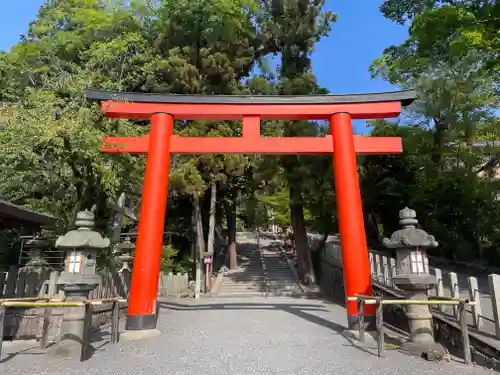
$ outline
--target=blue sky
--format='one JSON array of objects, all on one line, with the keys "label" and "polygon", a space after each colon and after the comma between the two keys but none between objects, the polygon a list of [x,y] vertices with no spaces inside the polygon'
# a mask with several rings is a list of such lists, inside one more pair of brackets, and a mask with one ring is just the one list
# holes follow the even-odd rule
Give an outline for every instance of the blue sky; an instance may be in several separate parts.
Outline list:
[{"label": "blue sky", "polygon": [[[382,16],[378,10],[381,0],[327,0],[326,8],[338,14],[338,22],[334,24],[330,36],[319,43],[313,55],[313,68],[322,86],[327,88],[334,94],[385,91],[396,90],[396,88],[381,80],[373,80],[368,71],[369,64],[381,54],[384,48],[392,44],[398,44],[405,40],[407,35],[407,28],[393,23]],[[43,0],[22,0],[18,1],[0,0],[0,50],[6,50],[19,40],[19,36],[26,32],[29,23],[35,16]],[[366,132],[364,122],[358,120],[355,124],[355,130],[359,132]]]}]

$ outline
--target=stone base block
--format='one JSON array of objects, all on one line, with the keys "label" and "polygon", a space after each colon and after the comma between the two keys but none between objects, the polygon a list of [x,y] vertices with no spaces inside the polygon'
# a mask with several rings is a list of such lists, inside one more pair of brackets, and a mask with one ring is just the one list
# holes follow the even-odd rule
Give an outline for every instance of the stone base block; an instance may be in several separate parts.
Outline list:
[{"label": "stone base block", "polygon": [[86,352],[82,354],[82,344],[81,340],[68,338],[64,338],[52,345],[47,349],[47,355],[51,357],[58,358],[62,358],[80,361],[81,359],[85,360],[90,358],[94,354],[95,350],[92,345],[87,346]]},{"label": "stone base block", "polygon": [[363,343],[363,345],[370,347],[377,347],[377,332],[372,330],[369,330],[365,331],[364,337],[364,341],[361,341],[359,335],[359,331],[357,330],[346,330],[342,333],[343,337],[344,337],[351,340],[355,340]]},{"label": "stone base block", "polygon": [[401,344],[401,350],[409,354],[414,356],[423,358],[430,361],[439,361],[448,359],[449,355],[448,352],[441,344],[433,342],[416,342],[408,341]]},{"label": "stone base block", "polygon": [[120,340],[128,341],[137,340],[147,339],[152,337],[156,337],[160,335],[161,335],[161,331],[157,329],[149,329],[147,330],[128,330],[120,334]]}]

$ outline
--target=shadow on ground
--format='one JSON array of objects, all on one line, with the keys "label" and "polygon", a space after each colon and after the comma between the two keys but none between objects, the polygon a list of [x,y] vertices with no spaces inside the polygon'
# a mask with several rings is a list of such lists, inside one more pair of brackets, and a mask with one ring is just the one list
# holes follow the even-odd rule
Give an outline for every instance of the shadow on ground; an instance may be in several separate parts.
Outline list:
[{"label": "shadow on ground", "polygon": [[[337,323],[314,314],[316,312],[326,312],[332,315],[332,312],[323,304],[285,303],[232,302],[224,303],[197,304],[183,303],[168,301],[159,302],[160,315],[163,309],[175,311],[192,311],[215,310],[223,310],[246,311],[253,310],[262,311],[277,310],[286,312],[309,322],[326,328],[333,331],[337,334],[341,335],[347,330],[346,326]],[[366,346],[352,339],[346,338],[346,346],[352,346],[370,355],[377,356],[377,351],[375,347]],[[399,348],[399,342],[392,337],[386,335],[385,340],[386,346],[385,350],[394,350]]]},{"label": "shadow on ground", "polygon": [[[14,342],[4,342],[0,363],[1,364],[6,363],[19,355],[34,356],[44,356],[47,350],[57,343],[51,341],[45,350],[41,349],[39,341],[31,340],[27,341],[19,340]],[[101,350],[111,342],[111,336],[110,327],[106,326],[92,329],[90,340],[92,346],[85,358],[85,360],[89,359],[97,352]],[[10,344],[11,346],[6,345],[4,344]]]}]

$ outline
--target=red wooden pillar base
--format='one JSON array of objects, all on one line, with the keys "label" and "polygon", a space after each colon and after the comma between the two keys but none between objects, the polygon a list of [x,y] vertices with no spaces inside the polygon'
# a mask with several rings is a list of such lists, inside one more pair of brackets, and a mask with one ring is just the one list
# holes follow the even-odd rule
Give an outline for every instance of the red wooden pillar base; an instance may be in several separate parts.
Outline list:
[{"label": "red wooden pillar base", "polygon": [[[347,297],[351,297],[357,294],[372,295],[372,288],[368,254],[359,184],[351,116],[347,113],[336,113],[330,117],[330,129],[334,145],[333,163],[338,215],[345,290],[346,298],[348,326],[350,330],[357,327],[357,306],[356,302],[347,301]],[[374,305],[365,305],[365,323],[373,328],[375,322],[375,310]]]},{"label": "red wooden pillar base", "polygon": [[173,128],[173,117],[165,113],[157,113],[152,116],[149,145],[144,182],[137,243],[135,254],[126,326],[126,330],[148,330],[156,328],[158,283],[163,239],[164,224],[167,204],[168,184],[170,160],[170,144]]}]

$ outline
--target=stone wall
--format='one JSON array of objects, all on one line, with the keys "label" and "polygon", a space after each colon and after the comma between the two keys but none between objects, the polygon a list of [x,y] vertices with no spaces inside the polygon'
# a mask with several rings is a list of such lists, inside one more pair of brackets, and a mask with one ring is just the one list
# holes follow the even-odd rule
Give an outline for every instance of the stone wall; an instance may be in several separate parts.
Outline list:
[{"label": "stone wall", "polygon": [[[4,327],[4,331],[3,335],[5,340],[17,340],[38,339],[41,337],[45,308],[8,308],[5,316]],[[96,329],[111,322],[112,310],[112,303],[93,307],[93,316],[92,327]],[[61,332],[61,326],[64,308],[52,308],[50,315],[49,340],[53,340],[60,336]],[[120,309],[120,318],[124,318],[127,310],[127,304],[121,304]]]},{"label": "stone wall", "polygon": [[[434,333],[436,340],[445,346],[450,353],[458,357],[463,358],[463,349],[462,336],[459,324],[455,321],[447,316],[436,311],[433,311],[434,323]],[[345,296],[342,269],[337,263],[331,262],[331,257],[326,257],[321,262],[321,267],[320,286],[322,293],[330,299],[337,303],[345,306]],[[479,365],[491,368],[500,372],[500,343],[496,341],[487,342],[479,336],[470,331],[470,343],[472,354],[472,360]],[[408,321],[405,315],[405,307],[401,305],[386,305],[384,308],[384,320],[387,324],[405,332],[409,333]],[[374,294],[382,296],[389,299],[400,298],[404,298],[404,295],[399,292],[390,289],[378,283],[373,283]]]}]

